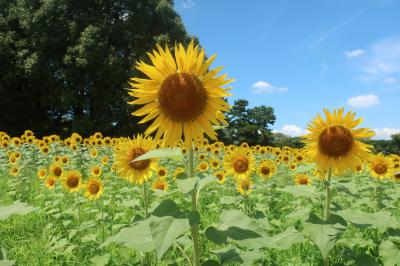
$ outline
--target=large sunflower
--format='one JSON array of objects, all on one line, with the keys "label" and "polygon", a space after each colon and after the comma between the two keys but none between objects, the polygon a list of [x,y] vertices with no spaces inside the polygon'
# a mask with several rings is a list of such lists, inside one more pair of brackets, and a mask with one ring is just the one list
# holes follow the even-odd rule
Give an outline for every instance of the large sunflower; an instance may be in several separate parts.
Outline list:
[{"label": "large sunflower", "polygon": [[82,181],[82,175],[79,171],[75,170],[71,170],[73,171],[66,171],[63,177],[63,184],[66,189],[70,192],[76,192],[80,190]]},{"label": "large sunflower", "polygon": [[237,178],[243,178],[249,176],[254,170],[254,158],[251,152],[247,149],[243,147],[237,147],[232,151],[225,156],[224,166],[225,172],[226,170],[227,175],[231,175]]},{"label": "large sunflower", "polygon": [[157,168],[157,164],[154,159],[150,159],[138,161],[133,161],[138,157],[142,155],[151,150],[155,149],[156,143],[152,138],[145,138],[139,135],[135,138],[120,142],[117,147],[116,150],[115,167],[118,174],[122,177],[128,180],[133,183],[139,184],[143,184],[143,182],[148,180],[152,177],[153,173]]},{"label": "large sunflower", "polygon": [[354,129],[362,122],[362,118],[355,119],[355,112],[349,112],[344,115],[344,109],[340,108],[331,112],[326,109],[324,111],[326,118],[325,120],[319,113],[310,124],[307,129],[310,133],[304,136],[306,147],[307,156],[309,156],[310,160],[316,162],[321,170],[327,171],[331,166],[333,172],[341,173],[348,169],[353,170],[355,165],[359,164],[368,158],[370,146],[359,141],[359,139],[368,138],[373,136],[374,132],[366,128],[362,128]]},{"label": "large sunflower", "polygon": [[155,119],[145,132],[146,136],[157,131],[155,139],[160,139],[163,135],[165,144],[172,145],[177,144],[183,135],[187,147],[194,141],[202,140],[205,132],[211,139],[216,139],[216,134],[212,125],[221,125],[227,123],[223,113],[229,109],[229,105],[223,98],[229,95],[228,88],[222,88],[233,80],[227,79],[226,75],[216,76],[222,67],[207,71],[216,57],[215,54],[205,61],[205,52],[192,41],[186,50],[181,43],[175,47],[175,53],[173,57],[168,47],[163,48],[157,44],[158,49],[147,55],[151,58],[152,66],[141,61],[135,67],[149,78],[132,78],[130,95],[138,98],[128,103],[135,105],[145,105],[131,114],[138,116],[145,116],[140,122],[140,124]]}]

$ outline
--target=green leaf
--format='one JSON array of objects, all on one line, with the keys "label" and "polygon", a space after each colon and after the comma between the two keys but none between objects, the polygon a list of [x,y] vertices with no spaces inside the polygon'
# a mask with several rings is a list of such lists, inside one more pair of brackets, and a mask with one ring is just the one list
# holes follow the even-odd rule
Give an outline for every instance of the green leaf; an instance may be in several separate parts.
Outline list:
[{"label": "green leaf", "polygon": [[296,197],[300,197],[315,198],[316,196],[316,192],[314,187],[312,186],[300,185],[296,185],[298,186],[286,186],[288,187],[277,189],[280,191],[289,193],[293,196]]},{"label": "green leaf", "polygon": [[111,256],[110,255],[108,252],[107,254],[101,255],[97,255],[91,258],[90,261],[94,266],[104,266],[108,264]]},{"label": "green leaf", "polygon": [[15,264],[15,261],[13,260],[8,260],[7,257],[7,253],[5,249],[3,248],[1,248],[0,253],[0,266],[11,266]]},{"label": "green leaf", "polygon": [[33,207],[25,203],[16,201],[13,205],[4,207],[0,207],[0,220],[4,220],[11,216],[12,215],[16,214],[21,215],[26,214],[33,211],[36,211],[38,208]]},{"label": "green leaf", "polygon": [[[367,266],[365,265],[372,266],[377,266],[381,265],[375,260],[375,258],[367,254],[362,254],[358,256],[355,261],[354,266]],[[386,266],[387,266],[387,264],[383,264]]]},{"label": "green leaf", "polygon": [[184,158],[182,153],[180,149],[176,148],[164,148],[160,149],[152,150],[134,159],[133,161],[147,160],[153,158],[170,158],[176,160],[183,161]]},{"label": "green leaf", "polygon": [[215,183],[217,183],[217,178],[215,176],[211,175],[207,175],[206,177],[200,179],[198,183],[198,189],[201,190],[210,184]]},{"label": "green leaf", "polygon": [[193,178],[182,179],[178,179],[176,180],[177,186],[180,192],[184,193],[182,194],[187,194],[191,192],[192,191],[199,180],[198,176]]},{"label": "green leaf", "polygon": [[292,245],[296,244],[301,243],[304,241],[304,235],[293,228],[289,228],[284,231],[284,232],[277,234],[272,237],[272,242],[273,240],[278,248],[278,249],[283,250],[289,249]]},{"label": "green leaf", "polygon": [[222,265],[227,264],[231,265],[233,263],[240,263],[240,265],[251,265],[256,261],[263,257],[263,254],[256,252],[253,251],[239,252],[234,248],[228,247],[228,248],[221,250],[217,251],[216,253],[219,257]]},{"label": "green leaf", "polygon": [[361,211],[357,209],[348,209],[344,210],[338,211],[338,214],[351,223],[360,228],[363,228],[373,226],[377,228],[379,232],[385,232],[388,227],[392,228],[396,228],[400,226],[398,220],[394,217],[393,217],[391,213],[386,211],[381,211],[374,213],[366,213]]},{"label": "green leaf", "polygon": [[345,220],[341,217],[337,215],[331,215],[327,221],[321,220],[315,213],[310,213],[309,219],[303,223],[304,231],[309,237],[318,247],[324,260],[326,259],[329,254],[330,250],[334,247],[336,243],[340,238],[341,234],[344,232],[347,227]]},{"label": "green leaf", "polygon": [[380,255],[381,256],[385,266],[391,266],[400,265],[400,250],[398,246],[391,241],[390,240],[386,240],[381,243],[379,247],[379,251]]}]

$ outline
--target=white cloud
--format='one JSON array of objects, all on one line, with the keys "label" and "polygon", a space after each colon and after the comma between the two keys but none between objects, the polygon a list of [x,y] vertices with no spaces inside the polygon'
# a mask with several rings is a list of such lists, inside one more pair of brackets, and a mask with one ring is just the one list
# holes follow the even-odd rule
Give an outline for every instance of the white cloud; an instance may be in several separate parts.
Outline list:
[{"label": "white cloud", "polygon": [[347,58],[351,58],[358,57],[364,54],[364,50],[362,49],[358,49],[350,51],[345,51],[345,55]]},{"label": "white cloud", "polygon": [[252,89],[253,93],[257,94],[264,93],[269,93],[282,92],[286,92],[289,90],[285,87],[277,87],[272,85],[271,83],[264,81],[261,80],[253,84]]},{"label": "white cloud", "polygon": [[347,100],[347,104],[351,106],[356,107],[364,108],[380,104],[379,99],[376,95],[370,94],[367,95],[363,95],[352,97]]},{"label": "white cloud", "polygon": [[391,77],[387,78],[384,80],[384,83],[390,84],[394,84],[399,83],[399,80],[395,78]]},{"label": "white cloud", "polygon": [[375,137],[374,135],[373,139],[391,139],[391,135],[395,134],[400,133],[400,129],[384,128],[380,129],[376,128],[374,129],[373,129],[375,133]]},{"label": "white cloud", "polygon": [[193,8],[195,6],[195,2],[192,0],[183,0],[182,4],[183,8],[188,9]]},{"label": "white cloud", "polygon": [[369,83],[372,82],[380,81],[378,82],[384,81],[393,77],[393,75],[400,74],[400,38],[394,38],[392,37],[379,40],[373,43],[365,54],[359,62],[357,67],[361,74],[362,75],[356,79]]},{"label": "white cloud", "polygon": [[279,130],[273,130],[273,133],[281,133],[290,136],[295,137],[304,135],[308,133],[308,131],[306,130],[302,130],[301,128],[294,125],[285,125]]}]

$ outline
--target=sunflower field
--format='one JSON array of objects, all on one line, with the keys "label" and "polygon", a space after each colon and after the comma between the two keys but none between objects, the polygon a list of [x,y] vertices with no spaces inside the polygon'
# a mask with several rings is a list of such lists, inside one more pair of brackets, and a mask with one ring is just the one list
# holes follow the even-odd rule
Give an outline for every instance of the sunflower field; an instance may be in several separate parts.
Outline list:
[{"label": "sunflower field", "polygon": [[192,266],[239,265],[400,265],[400,155],[371,154],[371,146],[362,142],[374,135],[370,129],[358,127],[363,121],[353,112],[342,109],[326,110],[311,120],[303,140],[306,146],[301,149],[269,147],[271,146],[226,145],[218,140],[216,130],[227,125],[224,115],[230,108],[225,98],[230,96],[228,84],[233,80],[224,75],[219,75],[221,67],[210,69],[215,56],[205,58],[205,52],[192,42],[187,46],[177,45],[173,52],[158,45],[149,55],[151,65],[140,61],[136,66],[143,76],[131,78],[130,105],[141,105],[132,115],[145,117],[139,123],[150,123],[145,132],[132,137],[111,138],[99,132],[85,138],[76,132],[66,138],[55,135],[38,137],[29,129],[21,136],[12,136],[0,131],[0,265],[188,265]]}]

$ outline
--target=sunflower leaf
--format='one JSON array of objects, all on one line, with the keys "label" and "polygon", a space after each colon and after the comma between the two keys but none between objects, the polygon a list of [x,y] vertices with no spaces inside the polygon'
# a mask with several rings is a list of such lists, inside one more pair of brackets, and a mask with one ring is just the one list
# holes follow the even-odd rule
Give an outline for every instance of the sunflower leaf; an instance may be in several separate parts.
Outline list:
[{"label": "sunflower leaf", "polygon": [[152,150],[138,157],[133,160],[134,162],[136,161],[147,160],[153,158],[169,158],[180,161],[183,161],[184,158],[182,153],[180,149],[176,148],[164,148],[160,149]]},{"label": "sunflower leaf", "polygon": [[391,266],[400,265],[400,248],[390,240],[386,240],[381,243],[379,247],[379,251],[380,255],[381,256],[385,266]]},{"label": "sunflower leaf", "polygon": [[12,215],[17,214],[21,215],[26,214],[33,211],[37,210],[37,208],[31,206],[25,203],[16,201],[18,202],[14,202],[14,204],[10,206],[0,207],[0,220],[4,220],[11,216]]}]

